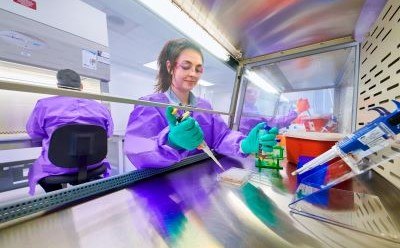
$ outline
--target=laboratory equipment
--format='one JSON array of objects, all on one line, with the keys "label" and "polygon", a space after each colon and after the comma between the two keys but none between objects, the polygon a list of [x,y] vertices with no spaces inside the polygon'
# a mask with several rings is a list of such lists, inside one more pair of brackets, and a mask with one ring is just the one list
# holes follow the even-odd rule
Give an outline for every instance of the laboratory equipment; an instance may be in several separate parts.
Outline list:
[{"label": "laboratory equipment", "polygon": [[275,169],[280,170],[284,168],[280,166],[280,162],[283,160],[284,156],[284,148],[281,146],[277,145],[273,147],[273,151],[268,153],[262,152],[264,151],[258,151],[260,152],[256,154],[257,161],[256,159],[256,164],[255,166],[259,169],[260,173],[262,168],[271,169]]},{"label": "laboratory equipment", "polygon": [[382,107],[375,107],[371,109],[377,111],[380,115],[380,116],[362,128],[347,136],[332,147],[332,148],[306,164],[301,168],[293,172],[292,175],[300,174],[327,162],[339,156],[340,156],[357,175],[371,168],[373,166],[369,163],[368,156],[381,150],[390,145],[400,131],[400,102],[393,100],[397,108],[391,113]]},{"label": "laboratory equipment", "polygon": [[198,149],[200,149],[204,151],[224,172],[225,170],[224,168],[214,155],[210,148],[208,146],[204,140],[198,147]]},{"label": "laboratory equipment", "polygon": [[238,168],[232,167],[234,168],[231,168],[218,175],[217,179],[221,182],[223,182],[234,185],[235,186],[239,186],[239,187],[246,183],[250,178],[251,176],[251,171],[244,169]]},{"label": "laboratory equipment", "polygon": [[[271,127],[267,125],[266,124],[264,128],[259,130],[258,133],[258,137],[260,137],[266,134],[270,129],[271,131]],[[259,144],[258,153],[258,155],[264,156],[268,153],[262,150],[262,146],[263,145]]]},{"label": "laboratory equipment", "polygon": [[286,151],[287,161],[293,164],[298,164],[300,156],[306,156],[316,158],[321,154],[327,151],[339,141],[345,137],[345,135],[340,133],[320,133],[316,132],[296,131],[284,133],[284,137],[286,146]]},{"label": "laboratory equipment", "polygon": [[[272,147],[272,151],[270,152],[266,152],[262,150],[262,146],[260,143],[259,146],[258,153],[255,154],[256,160],[256,164],[255,166],[259,169],[260,173],[262,168],[273,169],[277,169],[279,170],[284,168],[280,166],[280,161],[283,160],[283,147],[276,145]],[[260,129],[258,133],[258,137],[262,137],[261,136],[266,134],[267,132],[271,130],[271,126],[265,125],[264,129]],[[281,140],[275,140],[278,142]]]},{"label": "laboratory equipment", "polygon": [[[203,139],[202,143],[196,148],[203,150],[223,171],[225,171],[224,167],[221,164],[214,155],[210,148],[209,147]],[[185,119],[191,115],[190,111],[185,111],[182,115],[177,117],[177,122],[181,122]],[[177,115],[178,111],[177,107],[176,109],[175,107],[172,113],[173,115]]]},{"label": "laboratory equipment", "polygon": [[[82,76],[103,81],[110,81],[110,53],[106,14],[102,11],[81,1],[67,1],[56,5],[46,1],[28,1],[37,3],[38,11],[28,11],[16,2],[8,4],[1,3],[0,10],[1,27],[0,38],[2,42],[0,48],[0,56],[2,61],[9,61],[14,63],[35,66],[15,77],[21,79],[27,77],[27,81],[42,84],[49,82],[51,77],[46,77],[43,81],[38,79],[40,74],[36,71],[30,78],[25,76],[38,68],[43,68],[54,70],[68,68],[72,69]],[[79,10],[73,12],[75,19],[82,20],[88,18],[93,21],[84,23],[76,22],[71,22],[70,9]],[[10,68],[5,75],[2,71],[2,76],[13,75],[13,65],[6,63],[6,67]],[[51,75],[47,69],[44,73]],[[65,51],[60,57],[60,51]]]}]

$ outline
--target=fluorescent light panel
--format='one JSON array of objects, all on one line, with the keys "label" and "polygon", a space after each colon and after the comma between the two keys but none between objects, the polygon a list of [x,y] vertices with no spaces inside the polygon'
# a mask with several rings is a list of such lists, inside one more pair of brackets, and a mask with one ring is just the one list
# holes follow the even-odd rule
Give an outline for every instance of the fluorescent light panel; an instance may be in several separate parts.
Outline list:
[{"label": "fluorescent light panel", "polygon": [[185,13],[170,1],[148,0],[139,0],[142,4],[167,21],[176,28],[201,45],[206,49],[217,57],[225,61],[229,60],[229,54],[227,50],[222,46],[211,36],[202,28]]},{"label": "fluorescent light panel", "polygon": [[245,75],[246,78],[254,84],[256,85],[263,90],[267,92],[275,94],[279,94],[279,91],[275,88],[269,83],[264,79],[259,76],[256,72],[252,71],[246,70]]},{"label": "fluorescent light panel", "polygon": [[144,64],[143,66],[147,67],[154,70],[158,71],[158,67],[156,59],[155,61],[149,62]]},{"label": "fluorescent light panel", "polygon": [[289,99],[284,96],[281,94],[280,97],[281,101],[285,102],[289,102]]},{"label": "fluorescent light panel", "polygon": [[204,80],[199,80],[199,85],[206,87],[212,86],[215,84]]},{"label": "fluorescent light panel", "polygon": [[[52,86],[57,87],[57,80],[56,76],[57,72],[55,71],[26,65],[9,62],[4,61],[0,61],[0,79],[10,80],[19,83],[24,83],[36,85],[47,86]],[[99,80],[85,77],[81,76],[81,80],[84,87],[84,91],[89,92],[93,92],[100,93]]]},{"label": "fluorescent light panel", "polygon": [[0,79],[4,79],[13,81],[18,82],[33,84],[47,86],[57,86],[56,73],[57,72],[49,70],[33,67],[4,61],[0,61]]}]

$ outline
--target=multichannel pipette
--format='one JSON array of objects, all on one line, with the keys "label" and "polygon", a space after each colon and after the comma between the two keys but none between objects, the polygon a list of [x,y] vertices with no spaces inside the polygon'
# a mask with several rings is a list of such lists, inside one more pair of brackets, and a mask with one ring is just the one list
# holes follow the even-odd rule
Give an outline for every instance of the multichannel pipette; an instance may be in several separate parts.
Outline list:
[{"label": "multichannel pipette", "polygon": [[327,162],[339,156],[358,174],[363,171],[357,165],[363,158],[386,147],[390,144],[390,139],[394,139],[396,135],[400,133],[400,102],[392,100],[398,108],[391,113],[382,107],[375,107],[369,110],[374,110],[378,112],[380,116],[360,129],[349,135],[337,143],[329,150],[306,164],[301,168],[293,172],[292,175],[301,174]]},{"label": "multichannel pipette", "polygon": [[[203,139],[202,143],[196,148],[203,150],[222,170],[225,170],[221,164],[214,155],[210,148],[209,147]],[[181,122],[190,115],[190,111],[185,111],[182,115],[177,117],[177,121],[180,122]],[[172,113],[172,114],[176,115],[178,110],[178,109],[175,108]]]}]

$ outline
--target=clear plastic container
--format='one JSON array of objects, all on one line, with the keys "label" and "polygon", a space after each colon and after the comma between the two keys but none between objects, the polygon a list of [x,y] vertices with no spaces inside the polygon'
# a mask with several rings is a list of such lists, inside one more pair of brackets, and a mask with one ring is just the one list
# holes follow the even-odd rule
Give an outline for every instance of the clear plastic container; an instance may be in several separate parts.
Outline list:
[{"label": "clear plastic container", "polygon": [[217,176],[217,180],[221,182],[225,183],[239,187],[243,186],[250,178],[252,173],[251,171],[245,169],[233,167],[221,173]]}]

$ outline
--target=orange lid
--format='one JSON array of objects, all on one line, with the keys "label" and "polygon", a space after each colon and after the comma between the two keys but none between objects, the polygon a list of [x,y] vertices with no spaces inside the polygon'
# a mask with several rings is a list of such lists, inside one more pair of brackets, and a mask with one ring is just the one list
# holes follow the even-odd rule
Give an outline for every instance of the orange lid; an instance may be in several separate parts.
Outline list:
[{"label": "orange lid", "polygon": [[338,141],[345,137],[345,134],[339,133],[331,133],[311,132],[302,132],[296,131],[298,132],[289,132],[284,134],[285,137],[294,138],[311,140],[322,141]]}]

